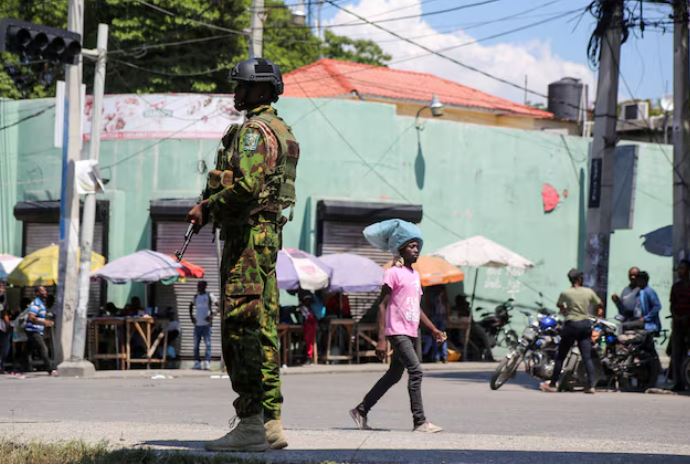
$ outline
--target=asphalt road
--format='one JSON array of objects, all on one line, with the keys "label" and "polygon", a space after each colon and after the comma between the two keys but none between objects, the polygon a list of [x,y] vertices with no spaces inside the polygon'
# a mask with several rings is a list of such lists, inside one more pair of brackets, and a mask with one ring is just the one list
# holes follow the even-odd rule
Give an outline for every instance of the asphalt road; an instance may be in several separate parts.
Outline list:
[{"label": "asphalt road", "polygon": [[[290,441],[290,450],[264,455],[272,461],[304,461],[325,459],[339,461],[452,462],[690,462],[690,401],[688,396],[602,392],[594,395],[579,393],[544,394],[536,390],[537,382],[520,372],[516,380],[495,391],[488,389],[489,369],[461,370],[455,367],[425,372],[423,387],[425,410],[429,419],[446,430],[438,435],[413,434],[405,378],[383,398],[370,414],[370,423],[377,431],[355,431],[347,411],[356,404],[381,374],[372,372],[284,375],[284,421]],[[203,440],[223,435],[232,414],[233,393],[228,380],[201,373],[199,377],[156,379],[150,377],[81,379],[38,377],[20,381],[0,376],[0,390],[3,402],[0,406],[0,426],[23,438],[64,439],[78,437],[124,445],[142,444],[159,448],[200,449]]]}]

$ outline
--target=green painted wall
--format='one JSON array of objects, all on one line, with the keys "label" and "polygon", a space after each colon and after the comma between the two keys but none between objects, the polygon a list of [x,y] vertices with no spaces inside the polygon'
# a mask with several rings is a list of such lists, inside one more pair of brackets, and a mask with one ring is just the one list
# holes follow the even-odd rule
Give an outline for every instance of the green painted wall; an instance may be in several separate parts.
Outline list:
[{"label": "green painted wall", "polygon": [[[518,303],[531,307],[541,291],[550,306],[567,283],[566,270],[578,264],[578,246],[584,222],[584,193],[588,139],[425,119],[423,131],[416,130],[414,118],[397,116],[392,105],[339,100],[283,99],[277,104],[281,115],[292,125],[303,152],[298,169],[298,203],[293,221],[285,228],[284,245],[314,250],[315,208],[319,199],[330,198],[365,201],[422,203],[425,212],[421,225],[427,254],[460,238],[481,234],[512,249],[535,262],[537,267],[516,278],[502,270],[480,270],[476,305],[489,305],[513,295]],[[199,170],[199,160],[213,166],[217,141],[172,140],[103,141],[100,172],[109,182],[111,209],[110,258],[114,258],[148,246],[151,238],[148,208],[150,199],[197,196],[206,177]],[[618,291],[625,285],[627,268],[634,264],[648,271],[664,305],[663,316],[668,314],[667,296],[672,282],[671,259],[651,255],[642,248],[640,235],[672,222],[672,197],[671,148],[640,143],[634,229],[616,232],[612,239],[610,284],[611,292]],[[16,187],[18,199],[56,199],[59,194],[60,151],[52,148],[53,116],[52,111],[11,129],[0,141],[1,148],[11,157],[18,152]],[[541,184],[549,183],[563,195],[556,211],[546,214],[542,211]],[[52,104],[51,100],[10,103],[19,109]],[[109,297],[121,302],[129,290],[109,288]],[[3,122],[11,119],[15,111],[4,105]],[[12,184],[12,176],[3,172],[0,184]],[[474,272],[467,271],[467,277],[470,290]],[[0,205],[5,211],[13,199]],[[9,244],[18,248],[16,236]]]}]

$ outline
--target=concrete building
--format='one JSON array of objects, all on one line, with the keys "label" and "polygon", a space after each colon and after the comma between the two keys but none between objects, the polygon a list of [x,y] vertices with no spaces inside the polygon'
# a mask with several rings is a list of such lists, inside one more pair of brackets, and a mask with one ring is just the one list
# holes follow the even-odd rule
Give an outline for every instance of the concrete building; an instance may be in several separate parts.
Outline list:
[{"label": "concrete building", "polygon": [[[359,232],[366,224],[385,217],[401,217],[421,223],[427,254],[460,238],[481,234],[533,260],[537,267],[523,273],[488,269],[479,272],[477,305],[489,306],[514,296],[518,308],[533,307],[540,291],[550,307],[566,284],[567,269],[583,263],[586,203],[588,139],[509,127],[480,125],[456,119],[424,119],[423,125],[415,125],[414,110],[423,106],[422,98],[406,103],[329,98],[282,98],[277,105],[280,115],[292,126],[302,148],[297,181],[298,200],[293,221],[285,227],[284,245],[317,253],[368,248]],[[108,188],[101,198],[95,247],[111,260],[145,247],[171,253],[180,245],[185,230],[184,215],[204,186],[207,170],[213,166],[220,136],[229,122],[238,119],[227,96],[116,96],[106,99],[106,125],[99,163]],[[60,192],[61,150],[54,146],[54,99],[24,101],[0,101],[0,244],[0,251],[21,255],[57,239],[56,205]],[[640,142],[632,229],[617,231],[612,237],[610,281],[611,293],[625,286],[627,268],[634,264],[649,272],[663,303],[662,317],[668,313],[667,297],[673,278],[671,259],[651,254],[643,248],[641,235],[672,223],[672,169],[666,157],[672,148]],[[122,306],[135,293],[162,307],[169,304],[177,306],[183,327],[182,357],[190,357],[191,339],[187,308],[196,282],[172,286],[108,285],[99,296]],[[206,267],[212,291],[218,288],[215,251],[209,228],[193,239],[187,259]],[[557,202],[546,210],[543,193],[547,184]],[[463,285],[454,285],[449,293],[450,300]],[[516,313],[515,327],[521,329],[522,316]],[[467,278],[473,280],[475,272],[467,271]],[[221,349],[215,342],[214,355]]]}]

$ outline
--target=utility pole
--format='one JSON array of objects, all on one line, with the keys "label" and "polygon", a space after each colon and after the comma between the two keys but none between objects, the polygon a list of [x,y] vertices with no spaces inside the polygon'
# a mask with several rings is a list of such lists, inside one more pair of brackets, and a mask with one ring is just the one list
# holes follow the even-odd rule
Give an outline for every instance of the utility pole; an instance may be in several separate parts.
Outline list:
[{"label": "utility pole", "polygon": [[[71,357],[71,352],[75,313],[77,302],[77,261],[79,222],[79,199],[76,194],[75,181],[75,163],[80,157],[82,135],[81,130],[82,107],[81,98],[82,70],[82,58],[79,54],[76,65],[67,65],[65,71],[66,78],[65,109],[64,113],[65,117],[63,140],[61,201],[60,210],[60,244],[59,267],[56,304],[57,308],[57,334],[58,338],[55,349],[57,363]],[[83,0],[69,0],[68,13],[68,29],[83,36]]]},{"label": "utility pole", "polygon": [[688,185],[690,181],[690,158],[688,154],[690,147],[690,114],[688,101],[690,89],[690,67],[688,39],[688,0],[674,0],[674,75],[673,88],[674,92],[673,121],[673,224],[672,235],[674,263],[682,259],[687,259],[690,254],[690,195]]},{"label": "utility pole", "polygon": [[[72,346],[71,359],[62,363],[59,369],[61,375],[74,376],[91,376],[96,372],[92,363],[84,359],[86,336],[87,312],[89,297],[89,289],[91,266],[91,260],[96,210],[96,192],[85,194],[81,236],[79,283],[79,292],[77,310],[74,322],[74,332]],[[104,93],[108,36],[108,25],[99,23],[96,50],[92,51],[83,50],[83,54],[96,59],[94,79],[91,135],[88,160],[97,162],[99,157],[102,111]]]},{"label": "utility pole", "polygon": [[252,0],[250,35],[249,54],[249,58],[262,57],[263,53],[263,25],[265,12],[264,7],[264,0]]},{"label": "utility pole", "polygon": [[612,227],[613,187],[616,138],[617,101],[621,44],[622,40],[621,19],[623,12],[623,0],[615,0],[611,2],[603,2],[604,7],[613,9],[605,34],[601,38],[597,93],[594,120],[593,139],[589,156],[590,178],[587,219],[587,239],[584,277],[586,285],[592,288],[606,305],[607,299],[610,240]]}]

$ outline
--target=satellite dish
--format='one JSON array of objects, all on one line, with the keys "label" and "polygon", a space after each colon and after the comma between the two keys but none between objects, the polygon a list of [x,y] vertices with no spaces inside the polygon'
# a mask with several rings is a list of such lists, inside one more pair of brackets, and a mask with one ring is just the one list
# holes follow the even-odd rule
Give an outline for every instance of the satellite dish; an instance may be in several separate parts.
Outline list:
[{"label": "satellite dish", "polygon": [[671,96],[666,96],[660,99],[660,105],[662,109],[665,112],[669,112],[673,111],[673,97]]}]

